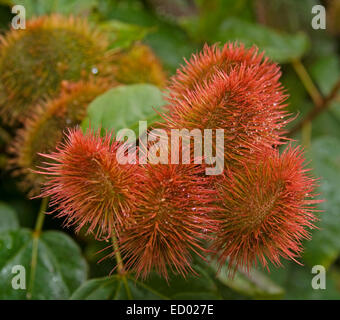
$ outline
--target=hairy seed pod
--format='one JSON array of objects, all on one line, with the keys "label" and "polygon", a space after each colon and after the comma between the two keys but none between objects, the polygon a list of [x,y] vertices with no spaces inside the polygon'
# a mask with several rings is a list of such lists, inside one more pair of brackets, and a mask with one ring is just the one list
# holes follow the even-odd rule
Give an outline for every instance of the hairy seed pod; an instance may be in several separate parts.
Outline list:
[{"label": "hairy seed pod", "polygon": [[115,80],[123,84],[146,83],[150,83],[160,87],[164,87],[166,83],[166,75],[160,62],[151,49],[151,48],[145,45],[137,43],[125,51],[119,52],[113,56],[113,73]]},{"label": "hairy seed pod", "polygon": [[[187,90],[181,99],[171,98],[168,107],[169,113],[164,115],[167,127],[171,129],[180,129],[185,128],[189,130],[198,129],[202,132],[206,129],[211,129],[214,143],[216,139],[216,129],[223,129],[224,145],[223,155],[226,168],[232,166],[238,161],[260,150],[281,144],[285,141],[283,128],[287,122],[286,118],[288,114],[283,103],[286,98],[278,81],[280,75],[278,67],[274,65],[263,74],[262,67],[260,63],[249,66],[243,62],[238,68],[230,68],[228,73],[218,70],[209,76],[209,81],[205,81],[195,84],[194,90]],[[216,149],[215,143],[212,148]]]},{"label": "hairy seed pod", "polygon": [[201,243],[202,239],[207,239],[209,233],[216,229],[215,221],[208,216],[214,210],[213,202],[216,198],[215,190],[209,189],[208,181],[200,176],[201,167],[192,165],[148,164],[145,168],[143,180],[140,189],[144,193],[136,200],[137,206],[133,216],[135,223],[123,233],[120,239],[120,243],[126,269],[135,271],[137,277],[146,278],[153,269],[167,279],[169,271],[185,276],[189,272],[194,272],[191,265],[192,254],[197,254],[202,257],[206,250]]},{"label": "hairy seed pod", "polygon": [[216,185],[219,193],[221,209],[217,213],[220,229],[211,248],[218,253],[220,267],[228,260],[230,271],[235,271],[237,267],[248,271],[258,263],[267,268],[268,260],[275,265],[280,265],[280,257],[296,261],[302,249],[301,245],[302,240],[311,238],[308,229],[314,228],[315,214],[315,204],[322,202],[314,198],[315,179],[311,178],[303,164],[304,160],[302,152],[297,148],[287,148],[280,156],[277,150],[266,151],[259,157],[255,163],[244,163],[242,169],[238,169],[233,172],[229,171]]},{"label": "hairy seed pod", "polygon": [[97,31],[90,28],[86,20],[71,17],[67,18],[57,15],[41,17],[28,21],[24,30],[11,30],[0,38],[0,114],[3,119],[10,124],[14,123],[30,114],[30,107],[34,107],[43,98],[57,95],[63,80],[73,81],[84,80],[93,74],[106,72],[108,55],[106,52],[108,44],[105,36]]},{"label": "hairy seed pod", "polygon": [[19,186],[31,196],[35,195],[39,193],[41,184],[44,180],[43,176],[35,173],[31,170],[42,164],[41,163],[42,159],[39,153],[49,153],[55,150],[56,145],[63,140],[63,131],[68,127],[73,127],[80,124],[85,117],[88,105],[98,96],[106,90],[107,85],[101,81],[91,81],[89,82],[79,82],[74,84],[63,82],[60,96],[49,100],[35,108],[35,112],[30,117],[25,120],[23,128],[17,130],[17,134],[12,144],[10,145],[9,150],[12,155],[9,166],[15,176],[19,176]]},{"label": "hairy seed pod", "polygon": [[46,176],[47,180],[44,185],[40,197],[51,197],[50,205],[56,208],[58,217],[64,217],[66,226],[74,225],[77,231],[88,226],[87,233],[95,233],[96,238],[109,237],[115,233],[119,234],[129,222],[136,203],[136,198],[139,194],[137,188],[140,177],[140,166],[129,164],[121,165],[117,158],[117,153],[121,145],[110,133],[102,138],[98,132],[94,133],[90,131],[84,134],[78,129],[70,129],[64,142],[57,147],[57,151],[50,154],[41,155],[48,160],[36,173]]},{"label": "hairy seed pod", "polygon": [[192,56],[189,61],[185,60],[186,64],[177,70],[177,73],[171,79],[169,86],[171,100],[177,99],[182,100],[190,92],[194,90],[197,85],[210,84],[214,82],[214,75],[220,72],[228,75],[231,70],[240,68],[242,66],[247,67],[254,66],[258,66],[258,71],[257,78],[260,79],[263,75],[267,75],[267,84],[279,87],[278,80],[280,71],[279,66],[271,62],[265,57],[263,53],[259,53],[256,47],[246,49],[243,44],[229,43],[228,41],[221,50],[217,44],[210,46],[206,44],[201,52]]}]

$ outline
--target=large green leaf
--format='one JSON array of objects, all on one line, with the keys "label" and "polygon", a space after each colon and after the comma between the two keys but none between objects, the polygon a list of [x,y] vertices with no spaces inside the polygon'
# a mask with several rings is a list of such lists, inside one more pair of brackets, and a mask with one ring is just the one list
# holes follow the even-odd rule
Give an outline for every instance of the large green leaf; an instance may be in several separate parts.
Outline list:
[{"label": "large green leaf", "polygon": [[96,98],[88,107],[88,117],[83,121],[82,128],[86,129],[91,123],[91,127],[96,129],[100,127],[104,129],[117,131],[124,128],[128,128],[133,129],[138,135],[138,129],[139,121],[147,120],[149,126],[154,122],[161,119],[155,111],[156,110],[160,111],[165,104],[162,93],[157,87],[150,84],[135,84],[133,85],[119,86],[111,89],[102,95]]},{"label": "large green leaf", "polygon": [[127,285],[129,289],[130,294],[127,293],[127,290],[121,276],[115,274],[114,276],[97,279],[92,279],[83,284],[72,296],[71,299],[76,300],[119,300],[133,298],[131,299],[142,300],[154,299],[158,300],[165,299],[162,295],[154,291],[140,282],[135,281],[131,279],[127,279]]},{"label": "large green leaf", "polygon": [[316,33],[320,32],[320,30],[314,30],[311,26],[311,20],[314,15],[311,14],[311,10],[306,8],[311,8],[315,5],[319,4],[319,0],[305,0],[301,1],[291,0],[273,0],[269,1],[265,0],[257,0],[256,2],[257,8],[256,13],[259,21],[275,29],[279,30],[283,30],[289,32],[295,32],[298,30],[303,30],[310,33],[314,31]]},{"label": "large green leaf", "polygon": [[323,94],[325,95],[329,94],[331,90],[338,80],[340,76],[340,64],[339,57],[335,53],[323,56],[315,60],[311,65],[309,69],[310,74]]},{"label": "large green leaf", "polygon": [[222,283],[231,289],[240,294],[254,299],[278,299],[283,297],[284,293],[284,289],[275,283],[267,276],[264,273],[257,270],[253,270],[250,274],[242,273],[238,271],[233,278],[228,277],[226,273],[220,272],[217,277]]},{"label": "large green leaf", "polygon": [[153,273],[145,282],[140,281],[128,276],[127,283],[131,296],[127,294],[126,287],[120,275],[116,275],[109,277],[89,280],[72,295],[71,299],[87,299],[91,300],[104,299],[126,299],[130,298],[139,300],[156,299],[221,299],[218,288],[214,282],[202,268],[196,266],[195,268],[199,275],[188,275],[186,279],[180,276],[171,276],[168,281]]},{"label": "large green leaf", "polygon": [[188,33],[192,39],[199,43],[209,42],[212,34],[215,34],[220,25],[226,18],[235,17],[241,18],[242,20],[253,21],[255,20],[252,4],[253,0],[215,0],[205,1],[197,0],[198,14],[196,15],[190,15],[180,18],[179,22]]},{"label": "large green leaf", "polygon": [[[311,75],[316,84],[324,96],[327,96],[331,91],[340,77],[340,60],[338,56],[334,53],[328,55],[324,57],[323,56],[315,60],[311,65],[309,69]],[[313,120],[313,124],[312,128],[313,137],[317,137],[323,135],[331,135],[340,138],[340,101],[335,101],[330,104],[328,109],[321,113],[318,117]]]},{"label": "large green leaf", "polygon": [[72,14],[74,15],[86,13],[92,9],[97,3],[97,0],[84,0],[80,1],[76,0],[23,0],[9,0],[8,3],[12,5],[23,5],[26,10],[26,16],[29,18],[33,16],[37,16],[42,15],[54,13],[68,14]]},{"label": "large green leaf", "polygon": [[[33,299],[68,299],[73,292],[86,280],[87,272],[87,266],[85,260],[82,258],[80,250],[76,243],[68,236],[61,232],[51,231],[45,232],[40,235],[38,242],[37,261],[33,286],[30,287],[31,270],[33,239],[33,233],[25,229],[19,229],[14,231],[9,231],[0,233],[0,299],[26,299],[29,290]],[[26,273],[26,290],[19,289],[15,291],[12,287],[12,280],[15,274],[12,274],[12,268],[18,265],[25,267]]]},{"label": "large green leaf", "polygon": [[283,260],[283,267],[278,267],[270,266],[270,278],[281,286],[285,288],[285,292],[284,299],[295,299],[293,300],[312,299],[322,300],[329,299],[340,299],[340,292],[338,287],[339,279],[336,270],[331,269],[326,272],[326,289],[314,289],[312,286],[312,281],[316,274],[312,272],[312,266],[300,265],[292,261]]},{"label": "large green leaf", "polygon": [[196,300],[205,299],[221,299],[222,297],[216,284],[213,279],[204,268],[196,264],[193,268],[197,274],[191,274],[187,275],[185,279],[181,276],[170,276],[168,282],[156,274],[152,274],[145,283],[149,286],[157,289],[157,291],[161,293],[170,299],[198,299]]},{"label": "large green leaf", "polygon": [[72,295],[71,299],[76,300],[124,300],[128,299],[143,300],[155,299],[156,300],[162,300],[165,298],[160,294],[142,283],[129,278],[126,280],[128,288],[127,290],[121,276],[117,275],[114,276],[97,279],[92,279],[86,282]]},{"label": "large green leaf", "polygon": [[255,44],[262,50],[264,50],[266,54],[274,60],[281,63],[286,63],[303,56],[309,45],[308,38],[303,33],[299,33],[292,35],[270,29],[261,25],[248,22],[235,18],[230,18],[225,20],[218,29],[216,33],[211,35],[211,41],[216,42],[238,41],[243,43],[249,47]]},{"label": "large green leaf", "polygon": [[145,41],[154,51],[159,58],[161,59],[164,66],[171,74],[174,74],[179,66],[184,63],[183,57],[189,59],[191,55],[199,50],[199,46],[192,43],[186,33],[180,28],[176,25],[173,25],[164,23],[160,23],[155,26],[155,31],[150,33],[146,36]]},{"label": "large green leaf", "polygon": [[14,230],[18,228],[19,228],[19,224],[17,216],[15,211],[8,205],[2,202],[0,202],[0,232],[8,230]]},{"label": "large green leaf", "polygon": [[323,112],[317,117],[313,120],[312,127],[312,134],[314,138],[321,136],[333,136],[340,139],[340,102],[335,101],[330,104],[328,109]]},{"label": "large green leaf", "polygon": [[158,17],[154,12],[145,9],[145,7],[138,1],[104,1],[106,0],[100,2],[98,9],[102,20],[116,20],[146,28],[153,31],[146,35],[144,41],[153,49],[156,54],[162,61],[165,68],[172,73],[175,73],[177,68],[183,61],[183,57],[188,58],[197,48],[197,46],[191,43],[189,38],[186,32],[174,22]]},{"label": "large green leaf", "polygon": [[[305,117],[314,107],[304,87],[291,67],[287,66],[283,74],[282,81],[284,85],[287,89],[289,94],[288,102],[290,111],[298,115],[298,118],[287,126],[291,128],[299,121]],[[324,96],[328,95],[336,83],[340,76],[340,61],[336,54],[330,54],[325,57],[320,57],[314,60],[312,64],[308,66],[308,71],[315,83],[319,88],[321,92]],[[313,121],[312,128],[313,139],[324,135],[334,136],[340,138],[340,102],[335,101],[330,104],[329,108],[316,117]]]},{"label": "large green leaf", "polygon": [[110,49],[115,49],[119,48],[120,49],[128,48],[132,44],[137,41],[142,40],[151,30],[151,28],[147,28],[142,26],[124,23],[120,21],[116,20],[111,20],[100,24],[99,27],[109,35],[110,39]]},{"label": "large green leaf", "polygon": [[340,187],[340,140],[329,136],[325,136],[314,140],[308,157],[312,159],[312,167],[315,167],[314,175],[321,178],[319,191],[322,198],[326,200],[319,207],[323,212],[319,215],[321,220],[317,224],[320,230],[315,230],[312,236],[312,240],[307,242],[304,257],[305,261],[312,266],[318,264],[328,268],[335,259],[339,256],[340,250],[340,210],[340,195],[339,191]]},{"label": "large green leaf", "polygon": [[249,274],[245,272],[236,271],[234,277],[230,277],[228,274],[227,265],[226,265],[221,268],[219,268],[215,261],[212,261],[210,265],[210,270],[216,275],[216,279],[225,286],[229,288],[233,291],[245,297],[256,299],[276,299],[281,298],[284,294],[284,289],[271,280],[269,276],[258,270],[252,270]]}]

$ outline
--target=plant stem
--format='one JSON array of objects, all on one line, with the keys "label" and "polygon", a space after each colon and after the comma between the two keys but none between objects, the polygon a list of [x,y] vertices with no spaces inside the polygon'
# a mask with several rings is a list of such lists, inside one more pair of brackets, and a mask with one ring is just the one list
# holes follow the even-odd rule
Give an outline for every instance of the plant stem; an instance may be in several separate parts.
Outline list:
[{"label": "plant stem", "polygon": [[312,124],[309,120],[302,128],[302,144],[306,150],[307,149],[310,147],[311,143]]},{"label": "plant stem", "polygon": [[337,97],[337,95],[340,89],[340,78],[337,83],[336,83],[331,91],[327,97],[323,99],[323,100],[322,104],[318,106],[316,104],[315,106],[303,120],[299,123],[289,132],[289,136],[291,136],[302,128],[306,123],[310,122],[314,119],[321,113],[326,110],[330,105]]},{"label": "plant stem", "polygon": [[38,257],[38,247],[39,239],[43,225],[45,217],[45,212],[47,208],[49,198],[44,198],[41,203],[40,209],[38,215],[35,227],[33,234],[32,253],[31,268],[30,276],[29,285],[27,293],[27,299],[31,299],[32,297],[33,288],[35,279],[36,269]]},{"label": "plant stem", "polygon": [[[316,109],[317,108],[321,107],[323,103],[323,98],[319,91],[313,82],[306,69],[299,58],[292,61],[292,64],[296,72],[313,101]],[[304,123],[303,123],[299,129],[302,129],[302,139],[303,145],[307,148],[309,147],[311,138],[311,132],[312,128],[311,124],[311,120],[308,120]]]},{"label": "plant stem", "polygon": [[124,267],[123,263],[119,249],[118,242],[115,234],[113,232],[112,238],[112,242],[117,263],[117,269],[119,274],[123,274],[124,272]]},{"label": "plant stem", "polygon": [[296,72],[313,101],[316,107],[317,106],[321,106],[323,102],[323,98],[319,91],[313,82],[307,71],[302,63],[299,59],[292,60],[292,64]]},{"label": "plant stem", "polygon": [[125,287],[127,294],[129,300],[132,300],[132,296],[131,293],[126,276],[124,268],[123,259],[122,261],[121,255],[118,244],[117,238],[115,234],[113,232],[112,237],[112,242],[116,259],[117,263],[117,270],[119,275],[120,275]]}]

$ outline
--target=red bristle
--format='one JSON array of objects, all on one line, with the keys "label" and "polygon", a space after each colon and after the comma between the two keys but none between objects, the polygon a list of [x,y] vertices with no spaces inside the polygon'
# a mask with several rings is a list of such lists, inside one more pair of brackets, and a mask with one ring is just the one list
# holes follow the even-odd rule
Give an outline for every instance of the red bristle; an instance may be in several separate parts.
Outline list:
[{"label": "red bristle", "polygon": [[[289,113],[283,109],[287,106],[283,103],[287,99],[279,79],[281,74],[278,65],[264,60],[262,55],[258,55],[255,48],[246,50],[243,46],[237,47],[228,43],[221,51],[216,46],[210,47],[206,46],[202,54],[193,57],[190,63],[177,74],[169,88],[170,92],[168,113],[163,116],[166,120],[165,126],[170,129],[174,128],[199,129],[224,129],[224,158],[226,166],[233,165],[234,160],[238,160],[248,156],[252,153],[267,147],[277,146],[286,142],[284,127],[288,122]],[[209,71],[209,76],[205,73]]]},{"label": "red bristle", "polygon": [[48,179],[43,188],[41,197],[51,197],[50,206],[55,206],[58,211],[57,217],[66,217],[66,226],[75,225],[77,231],[88,225],[88,232],[96,232],[96,237],[111,236],[113,232],[118,233],[127,226],[135,207],[136,196],[139,192],[137,188],[140,177],[140,167],[136,165],[122,165],[117,162],[116,153],[121,143],[115,141],[112,135],[108,134],[102,139],[98,133],[89,132],[84,135],[79,128],[68,132],[65,142],[57,147],[57,151],[51,154],[42,155],[49,161],[37,173],[45,175]]},{"label": "red bristle", "polygon": [[238,267],[248,271],[259,262],[263,267],[267,267],[268,261],[276,265],[280,265],[280,257],[296,261],[302,250],[301,244],[302,240],[311,238],[308,229],[314,229],[313,221],[317,220],[314,214],[316,212],[315,205],[323,200],[315,200],[314,190],[317,181],[309,176],[304,166],[304,158],[299,148],[287,148],[281,156],[277,150],[267,150],[259,157],[255,163],[244,163],[242,168],[234,172],[230,171],[221,178],[217,184],[220,200],[220,209],[217,216],[220,221],[220,228],[212,247],[218,254],[220,267],[228,260],[230,270],[235,271]]},{"label": "red bristle", "polygon": [[148,164],[145,169],[145,173],[141,189],[144,193],[137,201],[137,208],[134,214],[134,220],[136,224],[132,225],[122,236],[120,240],[122,253],[125,260],[125,267],[136,272],[137,277],[146,278],[153,269],[167,279],[170,271],[184,276],[189,272],[194,272],[191,263],[193,252],[203,257],[206,250],[200,241],[209,238],[208,234],[216,230],[216,222],[208,215],[217,208],[213,204],[216,199],[216,192],[209,188],[208,181],[200,176],[202,168],[194,165],[182,165]]}]

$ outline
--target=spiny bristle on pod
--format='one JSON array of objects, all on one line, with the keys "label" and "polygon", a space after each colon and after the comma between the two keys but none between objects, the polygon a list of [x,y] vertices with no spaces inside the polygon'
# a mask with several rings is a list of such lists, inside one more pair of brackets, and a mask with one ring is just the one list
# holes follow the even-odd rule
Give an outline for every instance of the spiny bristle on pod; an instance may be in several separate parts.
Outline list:
[{"label": "spiny bristle on pod", "polygon": [[56,151],[49,154],[41,155],[48,161],[43,163],[36,173],[45,176],[47,180],[44,184],[40,197],[50,197],[50,205],[55,208],[58,217],[65,217],[65,226],[75,226],[76,232],[86,226],[88,233],[93,233],[96,238],[108,238],[115,234],[118,235],[129,224],[136,205],[136,198],[140,193],[137,188],[140,177],[140,166],[129,164],[120,164],[117,154],[122,143],[118,142],[112,134],[107,134],[101,138],[99,130],[95,132],[90,130],[84,134],[80,129],[69,129],[66,137],[63,143],[59,144]]},{"label": "spiny bristle on pod", "polygon": [[0,86],[1,90],[0,101],[0,115],[7,123],[11,125],[31,114],[31,108],[35,107],[40,100],[48,96],[53,97],[57,95],[62,81],[65,80],[74,82],[87,79],[92,74],[100,75],[107,72],[107,65],[110,58],[107,51],[108,45],[105,35],[91,28],[85,19],[55,15],[36,18],[28,21],[24,30],[10,30],[5,35],[0,37]]},{"label": "spiny bristle on pod", "polygon": [[200,174],[202,170],[201,166],[175,164],[153,164],[149,163],[145,167],[143,178],[139,187],[143,192],[141,196],[136,198],[136,208],[133,214],[135,223],[130,226],[122,235],[119,241],[125,268],[135,272],[137,277],[146,278],[153,269],[168,280],[169,271],[184,276],[189,272],[195,273],[192,267],[192,255],[197,254],[204,259],[204,255],[207,251],[201,241],[209,238],[209,233],[216,231],[216,224],[209,214],[215,210],[213,202],[216,198],[216,192],[209,188],[208,180],[202,178]]},{"label": "spiny bristle on pod", "polygon": [[281,265],[280,258],[290,259],[296,261],[302,250],[302,240],[311,238],[309,229],[313,229],[317,211],[315,205],[323,200],[316,200],[314,190],[316,186],[316,180],[309,175],[309,169],[305,168],[303,155],[300,149],[289,147],[280,155],[278,150],[267,150],[258,157],[256,162],[244,163],[242,168],[234,171],[226,171],[224,177],[216,184],[219,195],[220,210],[216,211],[216,218],[220,221],[219,228],[212,246],[218,257],[220,266],[222,266],[228,261],[228,266],[232,275],[238,267],[247,271],[259,263],[264,267],[268,266],[269,261],[275,265]]},{"label": "spiny bristle on pod", "polygon": [[269,61],[255,46],[249,49],[246,49],[243,44],[240,44],[228,42],[221,48],[216,44],[210,46],[206,44],[201,52],[197,54],[193,54],[189,61],[185,60],[186,64],[177,70],[177,74],[172,77],[169,85],[169,89],[172,99],[181,99],[189,92],[195,89],[196,86],[205,83],[208,85],[213,82],[213,76],[220,71],[228,75],[231,70],[237,69],[242,65],[247,67],[252,66],[258,66],[258,79],[260,79],[262,75],[266,75],[268,72],[274,76],[272,80],[275,82],[279,79],[275,75],[279,75],[279,66]]},{"label": "spiny bristle on pod", "polygon": [[165,126],[171,129],[180,129],[184,128],[190,130],[199,129],[202,133],[206,129],[211,129],[213,136],[212,143],[216,142],[216,129],[222,129],[224,138],[224,160],[226,168],[238,161],[265,147],[270,148],[286,142],[283,136],[285,132],[283,128],[288,122],[286,118],[289,114],[284,110],[286,97],[283,93],[281,84],[277,81],[280,75],[275,65],[262,74],[261,64],[254,64],[250,66],[242,62],[238,68],[230,68],[229,72],[217,71],[210,75],[210,80],[195,84],[194,89],[187,91],[181,99],[170,99],[171,103],[168,106],[168,114],[163,114],[166,121]]},{"label": "spiny bristle on pod", "polygon": [[136,43],[129,48],[114,55],[112,61],[113,75],[115,80],[123,84],[146,83],[150,83],[160,87],[164,87],[166,83],[166,74],[159,60],[152,51],[150,47],[140,43]]},{"label": "spiny bristle on pod", "polygon": [[23,191],[28,192],[29,196],[35,195],[39,192],[41,184],[44,180],[44,177],[33,172],[32,170],[41,164],[42,158],[38,153],[48,153],[54,151],[56,146],[63,138],[63,132],[68,127],[73,127],[79,124],[85,118],[88,105],[98,96],[107,90],[107,85],[102,81],[94,80],[89,82],[85,82],[71,83],[63,82],[61,92],[59,97],[49,100],[35,108],[35,112],[30,117],[25,120],[23,128],[17,130],[17,134],[13,142],[9,147],[9,151],[12,155],[9,166],[15,176],[19,176],[19,185]]}]

